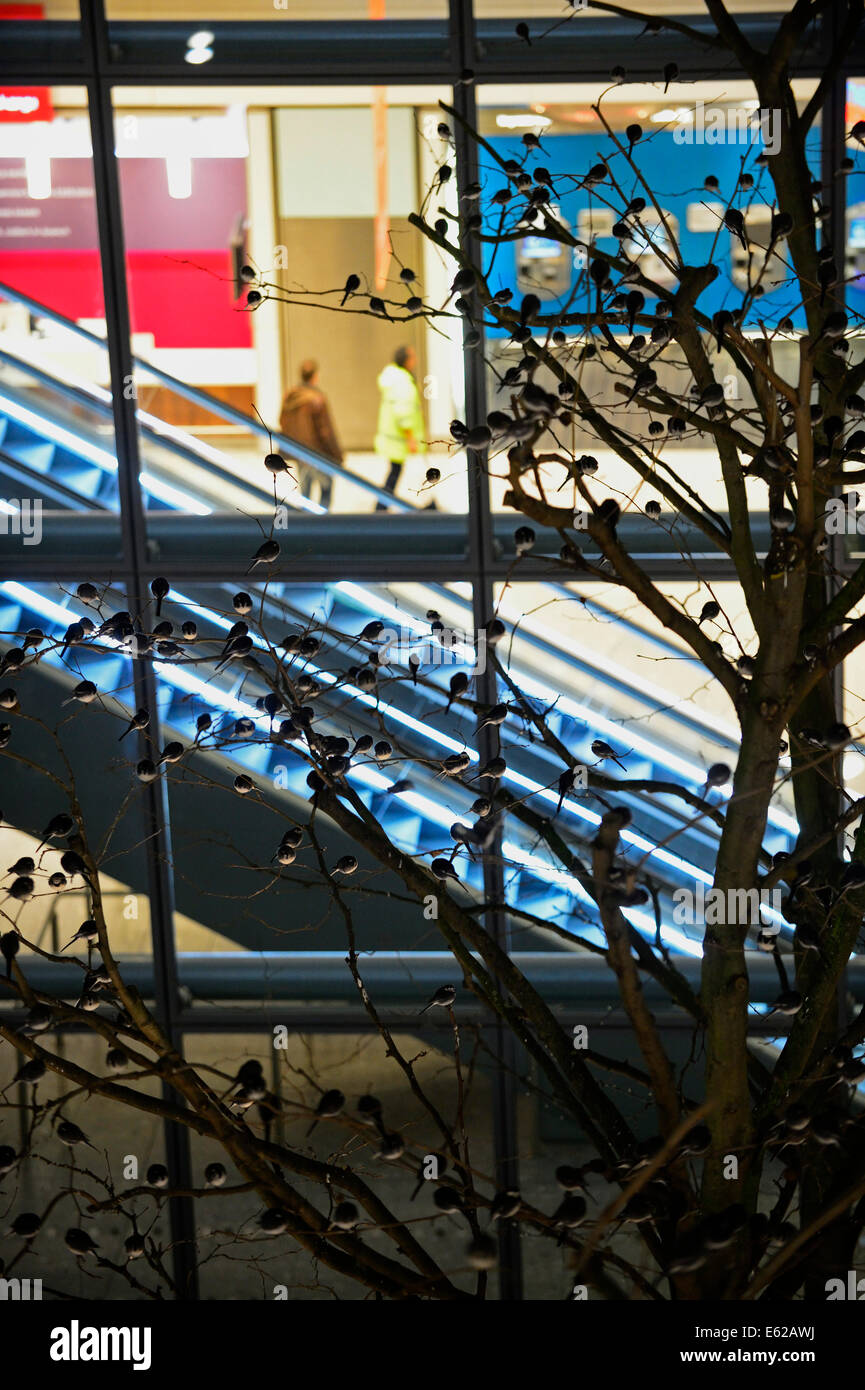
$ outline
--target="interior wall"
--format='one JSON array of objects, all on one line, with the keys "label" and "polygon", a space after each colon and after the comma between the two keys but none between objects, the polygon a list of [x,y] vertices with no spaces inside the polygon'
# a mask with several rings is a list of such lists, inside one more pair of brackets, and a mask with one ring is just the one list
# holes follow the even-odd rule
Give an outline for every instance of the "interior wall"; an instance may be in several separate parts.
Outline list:
[{"label": "interior wall", "polygon": [[[274,112],[274,145],[279,242],[286,267],[277,277],[285,291],[330,289],[343,285],[350,272],[360,275],[362,286],[374,287],[375,144],[372,112],[368,106],[328,109],[286,108]],[[418,357],[417,379],[422,383],[426,368],[423,319],[395,325],[362,312],[336,314],[323,308],[293,304],[280,307],[286,386],[296,380],[300,363],[311,356],[321,363],[321,385],[330,399],[337,433],[345,450],[372,451],[378,412],[377,376],[399,344],[412,344]],[[415,109],[391,106],[386,113],[387,205],[392,246],[399,260],[391,263],[392,280],[382,292],[384,298],[405,299],[409,290],[398,280],[400,264],[423,272],[423,238],[406,220],[417,205],[418,135]],[[359,297],[358,310],[366,303]]]},{"label": "interior wall", "polygon": [[[412,344],[418,357],[417,378],[420,385],[426,372],[423,318],[396,325],[365,313],[335,313],[316,307],[292,304],[278,306],[284,342],[286,386],[297,379],[300,363],[309,356],[319,361],[321,369],[320,385],[330,399],[335,426],[344,450],[372,451],[378,411],[377,375],[400,344]],[[279,223],[279,242],[287,248],[289,270],[279,271],[279,281],[288,293],[291,287],[330,287],[344,284],[349,272],[360,274],[362,282],[372,283],[374,262],[374,226],[372,218],[282,218]],[[421,235],[402,218],[392,220],[392,235],[406,264],[419,265],[422,256]],[[391,292],[397,298],[396,285]]]}]

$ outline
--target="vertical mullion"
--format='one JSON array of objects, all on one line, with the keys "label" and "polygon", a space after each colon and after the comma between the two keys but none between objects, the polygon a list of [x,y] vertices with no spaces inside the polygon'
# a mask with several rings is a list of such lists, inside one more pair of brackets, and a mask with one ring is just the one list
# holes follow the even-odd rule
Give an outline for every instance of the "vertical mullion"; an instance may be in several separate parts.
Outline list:
[{"label": "vertical mullion", "polygon": [[[475,629],[479,636],[493,613],[493,586],[490,576],[493,557],[492,523],[486,457],[467,451],[469,552],[473,576],[473,609]],[[511,1029],[496,1019],[494,1048],[497,1064],[493,1080],[493,1131],[496,1177],[499,1187],[518,1188],[516,1093],[517,1049]],[[470,130],[477,130],[477,112],[473,82],[465,80],[474,50],[471,0],[451,0],[451,15],[456,74],[453,105]],[[499,1228],[499,1290],[502,1300],[515,1301],[522,1299],[522,1270],[519,1226],[504,1221]],[[487,418],[483,323],[478,324],[482,338],[476,347],[464,347],[466,418],[471,425]],[[504,904],[504,882],[501,829],[483,853],[484,893],[489,902]],[[478,178],[477,146],[460,123],[454,132],[459,193]],[[498,905],[485,913],[486,924],[498,945],[507,952],[511,948],[507,914]],[[492,705],[498,701],[496,673],[485,665],[475,679],[475,696],[481,704]],[[490,725],[479,729],[477,750],[482,765],[498,753],[499,736]],[[480,240],[463,234],[462,242],[474,257],[480,256]]]},{"label": "vertical mullion", "polygon": [[[110,84],[101,74],[107,49],[107,34],[103,0],[82,0],[82,31],[94,77],[87,84],[94,167],[94,181],[105,308],[124,561],[130,574],[129,611],[143,613],[148,591],[141,570],[147,554],[146,521],[139,484],[140,459],[134,398],[128,399],[125,387],[134,382],[129,310],[125,271],[125,254]],[[173,931],[174,913],[171,845],[165,779],[161,777],[141,789],[157,1015],[174,1048],[180,1043],[178,980]],[[195,1252],[195,1216],[190,1198],[171,1198],[169,1203],[176,1286],[181,1299],[198,1298]],[[187,1128],[165,1122],[166,1157],[174,1185],[186,1190],[192,1186],[189,1141]],[[156,684],[151,662],[132,658],[135,703],[151,711],[150,736],[160,740]],[[164,1096],[176,1101],[174,1093],[163,1083]],[[150,750],[139,735],[141,757]]]},{"label": "vertical mullion", "polygon": [[[841,162],[846,152],[846,72],[836,75],[827,92],[821,113],[821,201],[827,202],[830,209],[828,238],[839,273],[834,293],[841,306],[846,306],[846,279],[845,275],[847,176],[840,173]],[[845,536],[838,535],[832,538],[831,549],[833,575],[829,580],[830,594],[840,588],[843,581],[846,557]],[[850,1022],[847,1004],[848,990],[847,963],[839,979],[837,994],[837,1011],[839,1028],[846,1028]],[[834,668],[832,675],[834,699],[839,718],[843,720],[844,661]],[[836,9],[830,8],[827,18],[827,62],[840,27],[840,19]],[[843,835],[838,837],[838,853],[842,853]],[[842,495],[843,487],[835,488],[836,495]]]}]

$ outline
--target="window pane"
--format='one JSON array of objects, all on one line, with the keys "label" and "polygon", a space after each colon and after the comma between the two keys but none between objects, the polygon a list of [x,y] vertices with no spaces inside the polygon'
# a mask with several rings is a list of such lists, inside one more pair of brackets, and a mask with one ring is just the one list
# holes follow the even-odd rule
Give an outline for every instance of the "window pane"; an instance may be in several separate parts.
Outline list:
[{"label": "window pane", "polygon": [[6,88],[5,99],[19,104],[16,118],[4,118],[0,147],[0,496],[19,511],[22,499],[42,510],[41,545],[69,555],[86,542],[88,554],[115,558],[119,541],[117,476],[90,131],[84,88]]},{"label": "window pane", "polygon": [[[462,381],[461,322],[450,318],[445,333],[403,307],[417,289],[436,305],[447,299],[453,271],[408,222],[441,155],[435,89],[197,89],[116,89],[115,104],[142,457],[158,484],[146,501],[162,547],[180,527],[184,553],[198,517],[206,517],[207,552],[228,553],[236,522],[251,513],[291,533],[306,548],[308,519],[325,513],[354,515],[390,509],[394,521],[420,513],[419,530],[432,535],[435,514],[466,511],[465,456],[449,453],[449,423],[460,408]],[[271,432],[291,471],[274,475],[265,467]],[[370,300],[378,294],[392,305],[385,318],[370,312]],[[341,302],[350,275],[359,287]],[[404,267],[414,271],[416,283],[399,278]],[[433,465],[440,481],[426,481]]]},{"label": "window pane", "polygon": [[[122,590],[95,579],[99,597],[88,603],[78,598],[76,581],[63,585],[0,580],[0,639],[4,652],[25,652],[23,663],[6,670],[2,681],[8,702],[2,712],[9,739],[4,753],[3,865],[32,858],[35,867],[21,869],[17,877],[33,881],[32,893],[11,901],[6,911],[28,940],[60,961],[27,956],[28,966],[47,986],[81,994],[82,972],[88,961],[88,943],[83,938],[67,956],[67,947],[83,922],[95,916],[90,877],[78,867],[67,868],[61,860],[71,848],[69,836],[83,835],[87,851],[97,866],[105,921],[113,952],[122,960],[133,958],[150,998],[150,914],[143,828],[134,770],[140,754],[131,737],[118,741],[135,707],[131,663],[119,636],[100,632],[103,623],[123,612],[127,601]],[[58,816],[72,818],[60,833],[42,834]],[[94,624],[89,634],[81,629],[81,621]]]},{"label": "window pane", "polygon": [[[714,824],[667,788],[627,790],[629,780],[675,783],[698,795],[704,792],[707,768],[717,763],[734,764],[740,740],[728,699],[680,641],[664,629],[626,592],[607,585],[516,584],[500,592],[498,611],[509,633],[495,651],[504,673],[500,692],[511,708],[499,734],[508,768],[501,785],[517,802],[505,825],[504,864],[507,901],[527,916],[514,919],[514,942],[518,949],[560,948],[559,929],[600,943],[595,903],[568,864],[568,853],[590,863],[590,843],[605,807],[603,788],[591,786],[594,774],[610,779],[606,786],[633,814],[633,823],[622,835],[622,864],[657,889],[665,936],[672,949],[692,951],[703,922],[682,925],[674,913],[674,889],[711,881],[718,833]],[[711,594],[722,610],[710,629],[731,659],[754,652],[756,644],[738,585],[723,582],[705,586],[665,582],[659,585],[667,599],[696,616]],[[781,783],[772,807],[765,844],[773,851],[788,850],[796,832],[788,786]],[[565,746],[582,770],[580,778],[560,799],[559,778],[564,769],[553,740]],[[644,908],[628,910],[636,928],[653,937],[655,924],[651,900]],[[546,726],[546,736],[534,725],[532,743],[524,737],[530,712]],[[708,796],[722,807],[730,788]],[[610,751],[599,754],[591,746],[599,739]],[[522,706],[507,676],[527,700]]]},{"label": "window pane", "polygon": [[[4,1043],[0,1063],[0,1084],[3,1088],[4,1143],[19,1155],[11,1173],[3,1175],[6,1210],[3,1245],[4,1273],[20,1279],[42,1279],[42,1299],[136,1300],[145,1298],[144,1288],[171,1299],[170,1283],[143,1258],[127,1263],[125,1242],[135,1231],[164,1251],[171,1247],[166,1202],[157,1189],[146,1185],[146,1173],[152,1164],[165,1164],[162,1120],[131,1105],[121,1106],[49,1070],[38,1085],[10,1084],[28,1058]],[[52,1027],[37,1037],[39,1047],[99,1079],[118,1080],[105,1063],[109,1043],[93,1032],[58,1032]],[[86,1232],[98,1247],[97,1255],[118,1267],[113,1269],[91,1257],[80,1259],[66,1247],[64,1236],[71,1227]],[[27,1212],[43,1219],[35,1239],[25,1241],[9,1232],[14,1222]],[[60,1118],[78,1127],[87,1138],[70,1147],[57,1137],[58,1103],[62,1103]],[[124,1083],[144,1096],[159,1096],[159,1083],[150,1077],[123,1078]],[[111,1203],[112,1188],[118,1203]],[[91,1204],[103,1207],[90,1212]]]},{"label": "window pane", "polygon": [[[426,871],[450,844],[449,826],[466,815],[475,793],[445,774],[444,761],[473,743],[471,607],[464,585],[335,583],[328,586],[272,582],[264,589],[241,577],[236,584],[178,583],[164,605],[163,618],[171,622],[178,652],[158,665],[164,735],[184,749],[178,761],[166,766],[172,820],[181,972],[216,971],[211,997],[248,997],[256,968],[265,995],[298,987],[290,972],[271,975],[265,962],[242,964],[243,976],[219,976],[219,962],[198,961],[200,952],[338,952],[344,960],[347,924],[333,905],[333,883],[343,885],[360,935],[381,952],[442,950],[442,940],[424,894],[436,895],[436,880]],[[352,828],[314,816],[308,779],[324,755],[355,815],[370,811],[398,851],[425,868],[422,893],[412,892],[387,866],[387,842],[359,843]],[[468,858],[459,864],[459,877],[471,895],[481,891],[480,865]],[[428,614],[455,633],[454,646],[443,650]],[[236,622],[249,628],[236,655],[226,645]],[[281,837],[297,829],[298,843],[280,860]],[[341,879],[334,871],[350,855],[360,864]],[[463,692],[451,701],[451,680],[469,680]],[[344,970],[342,998],[351,997],[353,986]],[[194,638],[181,637],[183,622],[197,626]],[[303,733],[311,729],[315,753]]]},{"label": "window pane", "polygon": [[[229,1087],[242,1063],[258,1059],[275,1104],[269,1135],[276,1143],[359,1175],[396,1221],[411,1223],[407,1229],[459,1288],[474,1289],[476,1278],[465,1257],[471,1234],[465,1216],[441,1213],[432,1201],[436,1182],[419,1180],[418,1171],[426,1154],[440,1162],[445,1141],[418,1097],[410,1092],[404,1075],[376,1032],[336,1034],[291,1031],[286,1048],[274,1044],[280,1027],[274,1014],[275,1028],[258,1034],[186,1037],[186,1056],[192,1063],[215,1068],[221,1076],[204,1075],[211,1083]],[[262,1237],[256,1223],[263,1205],[256,1193],[230,1193],[241,1179],[228,1162],[225,1196],[197,1203],[202,1297],[302,1301],[369,1298],[369,1288],[311,1257],[288,1236]],[[445,1026],[432,1042],[404,1029],[393,1034],[402,1057],[412,1058],[417,1082],[449,1124],[458,1104],[452,1030]],[[490,1078],[481,1053],[470,1072],[471,1043],[463,1036],[464,1111],[474,1185],[485,1199],[492,1195],[491,1111]],[[375,1130],[359,1121],[357,1099],[372,1094],[381,1102],[384,1128],[400,1137],[406,1152],[393,1164],[377,1157],[381,1142]],[[319,1122],[311,1137],[307,1135],[321,1091],[333,1088],[341,1089],[347,1101],[341,1116]],[[294,1174],[289,1167],[284,1170],[293,1187],[326,1216],[332,1208],[322,1185]],[[373,1248],[405,1262],[378,1223],[370,1219],[360,1225],[356,1234]],[[192,1135],[192,1162],[198,1186],[205,1164],[225,1158],[215,1145]],[[334,1183],[332,1205],[352,1196]],[[261,1133],[258,1115],[247,1112],[252,1129]],[[490,1275],[493,1298],[497,1275]]]},{"label": "window pane", "polygon": [[[762,122],[752,88],[745,82],[671,84],[665,96],[655,84],[626,83],[605,92],[601,109],[612,134],[608,134],[594,109],[602,86],[535,83],[480,87],[480,131],[500,161],[513,160],[550,180],[549,208],[558,237],[544,235],[544,213],[526,202],[494,157],[481,150],[481,172],[490,192],[481,205],[487,235],[508,238],[487,243],[484,268],[491,293],[511,291],[516,306],[528,292],[542,301],[533,338],[540,344],[542,361],[531,370],[533,384],[557,392],[552,362],[570,373],[603,422],[629,426],[653,457],[661,457],[683,475],[700,478],[700,495],[712,508],[726,508],[720,470],[709,435],[692,428],[673,434],[670,411],[626,412],[617,389],[631,372],[618,355],[636,336],[670,398],[686,401],[694,378],[676,343],[656,348],[651,291],[632,325],[614,301],[619,290],[623,301],[629,286],[615,274],[602,300],[609,342],[596,322],[586,329],[586,317],[597,313],[596,290],[587,273],[587,247],[624,257],[658,288],[658,301],[676,286],[675,247],[687,265],[715,264],[720,272],[699,296],[697,308],[706,318],[746,297],[746,332],[760,336],[764,321],[773,332],[773,363],[778,373],[795,379],[798,368],[797,334],[805,324],[799,288],[784,255],[766,257],[774,192],[769,175],[755,160],[778,136],[772,112]],[[630,494],[640,479],[603,440],[582,406],[571,410],[565,397],[556,425],[541,441],[542,448],[565,457],[589,453],[600,462],[599,479]],[[531,357],[504,325],[487,314],[488,408],[506,414],[520,394]],[[730,356],[709,345],[713,369],[731,411],[746,411],[751,399],[747,381]],[[493,440],[493,501],[503,508],[510,436],[499,428]],[[568,504],[574,491],[561,467],[551,462],[540,469],[549,498]],[[743,216],[748,250],[723,224],[725,199],[732,198]],[[817,179],[820,171],[820,131],[816,123],[806,142],[810,166]],[[635,125],[640,132],[632,155],[641,180],[625,158],[626,132]],[[609,161],[604,179],[595,184],[585,178],[601,157]],[[645,207],[628,222],[624,215],[631,199],[640,197]],[[803,81],[796,89],[801,110],[815,85]],[[540,137],[540,148],[528,150],[522,138]],[[744,159],[745,183],[735,192]],[[708,175],[717,181],[713,189],[703,187]],[[491,200],[510,191],[505,205]],[[632,235],[613,233],[625,224]],[[561,341],[548,341],[560,326]],[[791,329],[776,331],[786,317]]]}]

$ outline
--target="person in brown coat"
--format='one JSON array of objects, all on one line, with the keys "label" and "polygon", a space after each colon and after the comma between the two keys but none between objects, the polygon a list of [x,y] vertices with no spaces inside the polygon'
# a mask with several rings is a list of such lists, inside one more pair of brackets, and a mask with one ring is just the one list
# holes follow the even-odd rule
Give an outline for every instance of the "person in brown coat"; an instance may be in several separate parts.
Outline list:
[{"label": "person in brown coat", "polygon": [[[299,383],[288,390],[283,401],[280,417],[280,430],[282,434],[340,464],[345,460],[335,431],[327,398],[318,385],[319,367],[316,361],[308,359],[301,363]],[[321,504],[329,507],[332,484],[331,475],[317,474],[321,479]],[[300,475],[302,480],[316,474],[314,469],[301,466]]]}]

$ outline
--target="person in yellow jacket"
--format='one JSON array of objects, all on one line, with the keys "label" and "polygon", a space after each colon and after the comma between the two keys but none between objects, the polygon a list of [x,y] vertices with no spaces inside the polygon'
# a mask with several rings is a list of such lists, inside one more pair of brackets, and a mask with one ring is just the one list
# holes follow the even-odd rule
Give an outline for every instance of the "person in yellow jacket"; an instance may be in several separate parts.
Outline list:
[{"label": "person in yellow jacket", "polygon": [[[379,374],[380,403],[376,435],[374,445],[375,451],[389,462],[390,468],[383,488],[393,496],[405,461],[409,454],[425,454],[424,433],[425,428],[419,390],[413,373],[416,365],[416,354],[411,346],[402,346],[396,349],[393,359]],[[384,504],[379,502],[376,510],[384,510]]]}]

